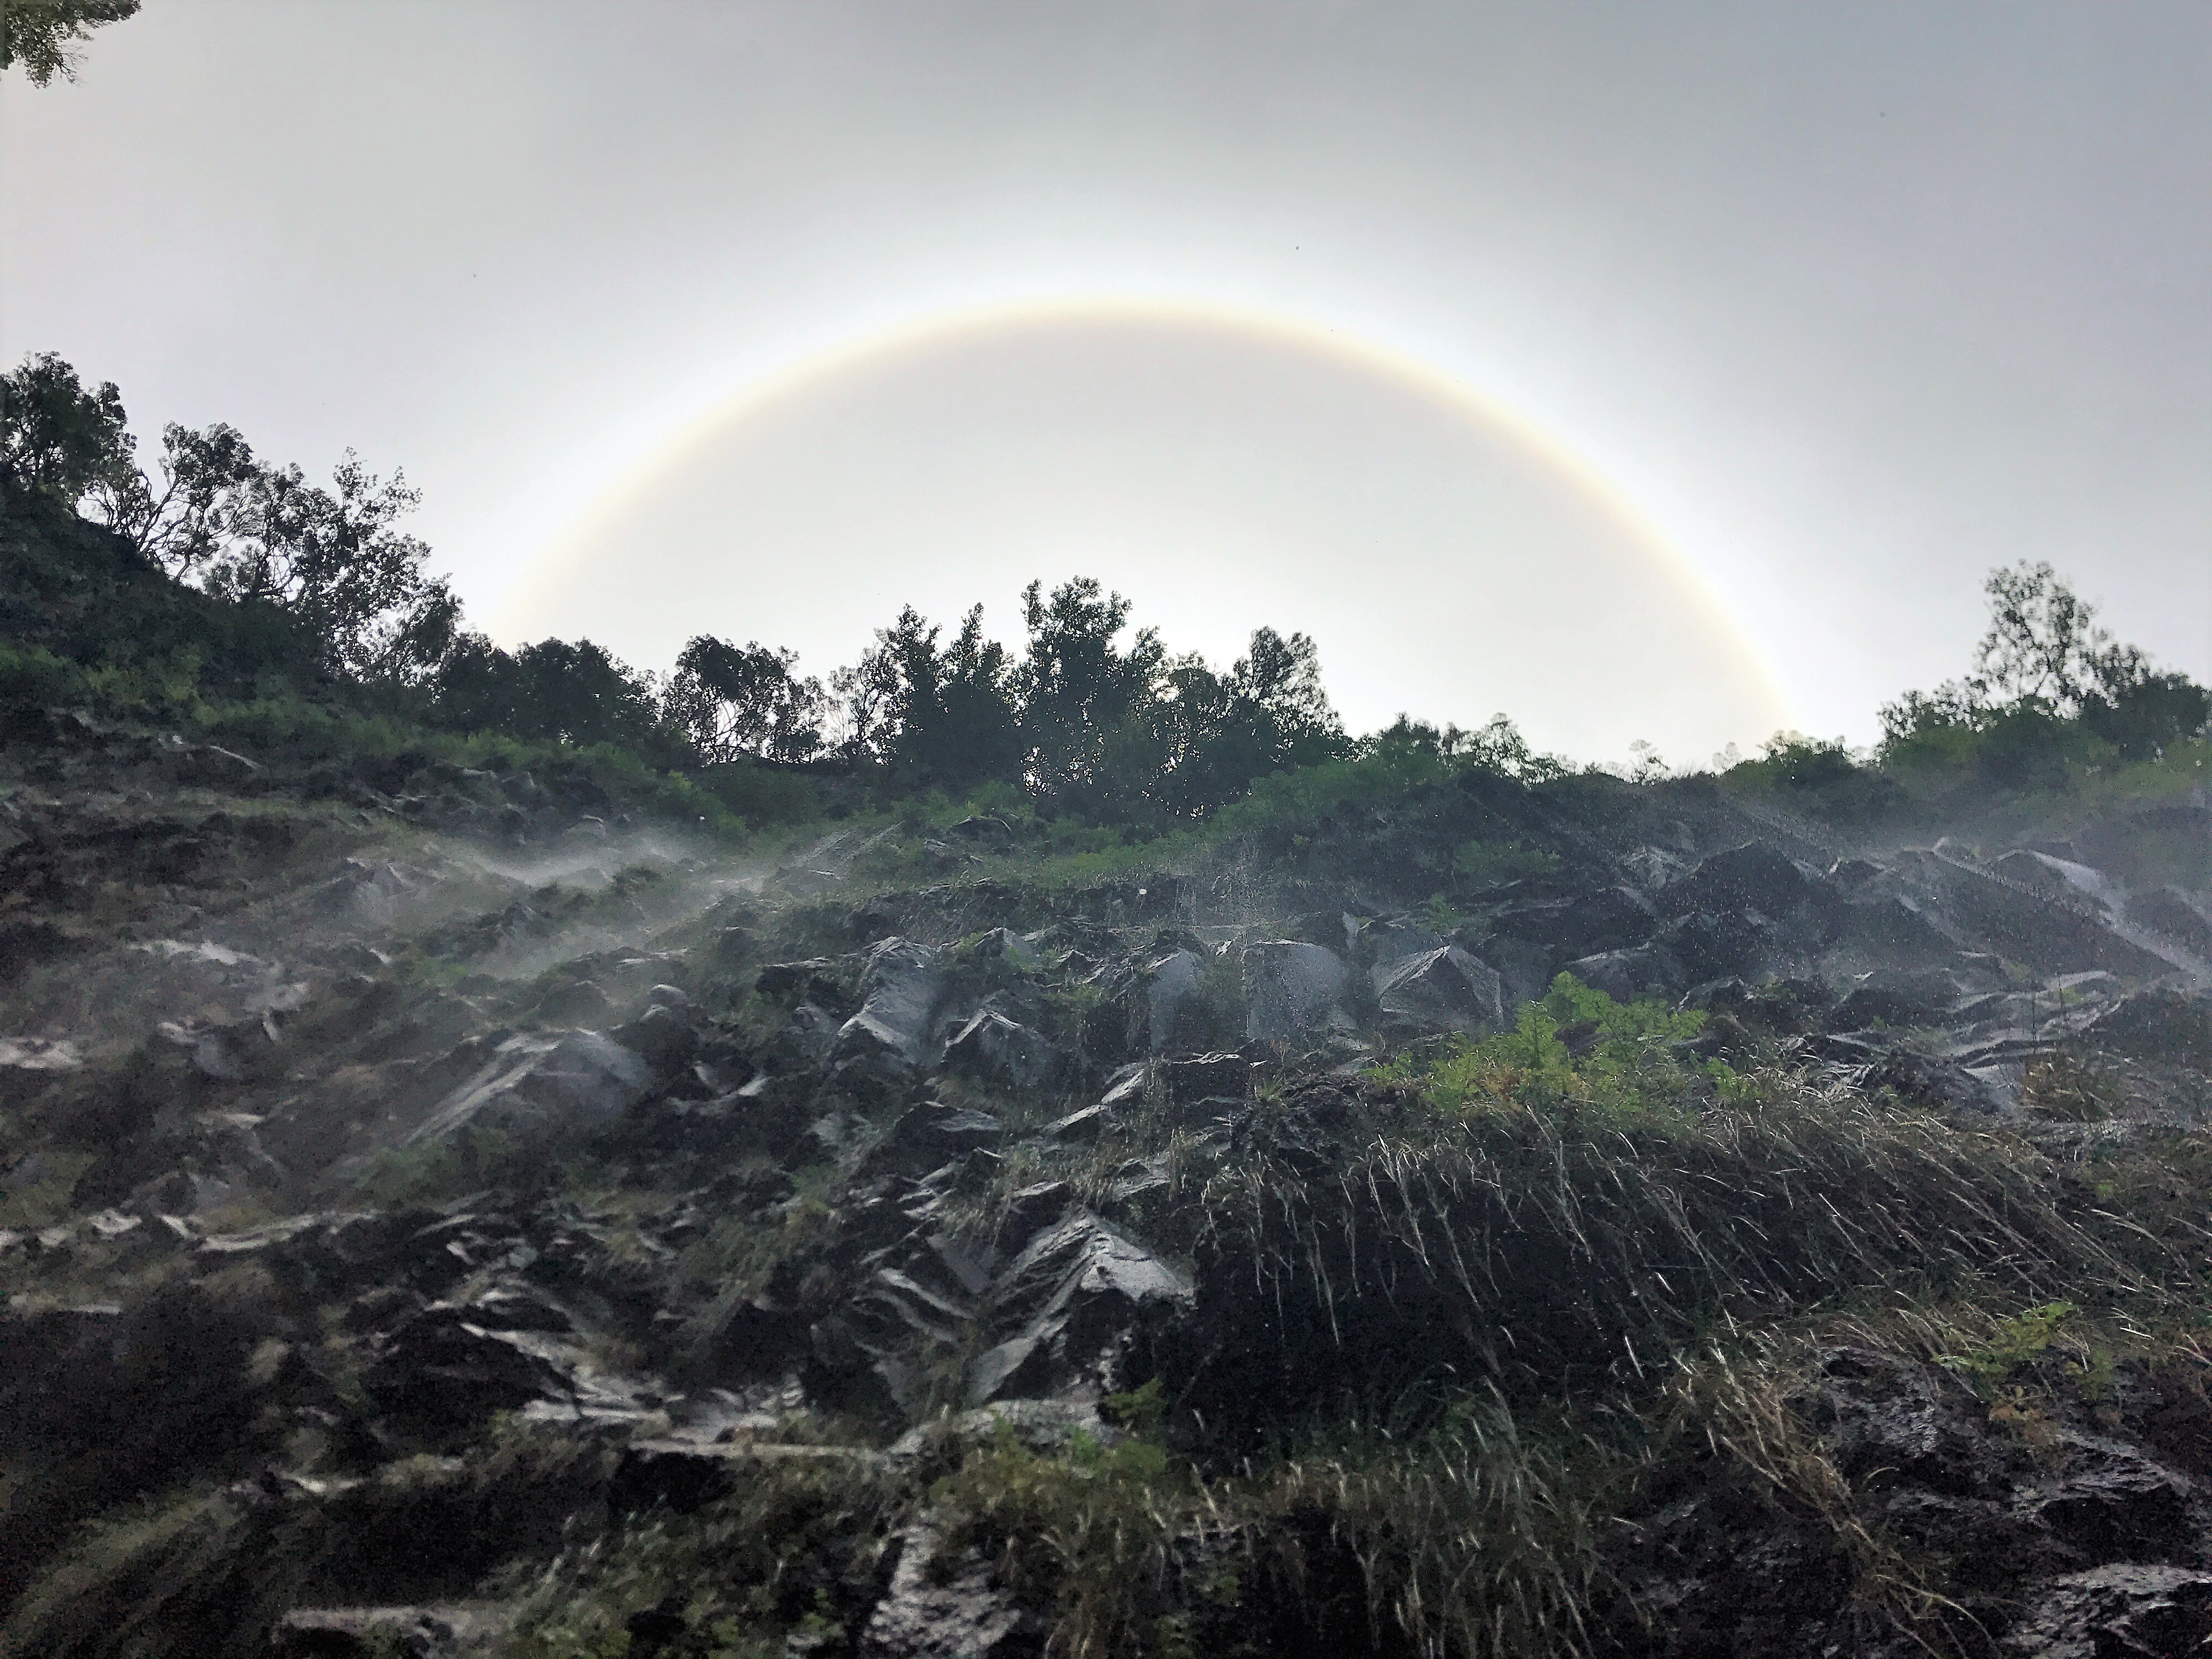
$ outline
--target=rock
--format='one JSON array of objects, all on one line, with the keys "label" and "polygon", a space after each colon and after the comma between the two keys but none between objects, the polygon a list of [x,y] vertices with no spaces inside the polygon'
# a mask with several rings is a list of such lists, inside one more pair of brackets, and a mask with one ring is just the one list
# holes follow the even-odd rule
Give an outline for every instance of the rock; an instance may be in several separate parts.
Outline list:
[{"label": "rock", "polygon": [[1677,916],[1696,911],[1723,913],[1749,910],[1815,944],[1826,942],[1841,907],[1826,884],[1773,846],[1754,841],[1706,857],[1691,872],[1668,886],[1659,896],[1662,905]]},{"label": "rock", "polygon": [[1150,1052],[1158,1054],[1171,1044],[1181,1011],[1197,995],[1206,965],[1205,958],[1188,950],[1179,950],[1152,961],[1146,970],[1146,1004]]},{"label": "rock", "polygon": [[1353,959],[1376,969],[1443,948],[1450,942],[1430,927],[1405,917],[1362,920],[1347,915],[1343,920],[1347,948]]},{"label": "rock", "polygon": [[1639,886],[1647,891],[1655,891],[1680,877],[1687,867],[1682,860],[1659,848],[1647,845],[1632,850],[1623,856],[1621,861]]},{"label": "rock", "polygon": [[2022,1495],[2014,1506],[2019,1517],[2081,1553],[2077,1559],[2167,1557],[2187,1549],[2193,1482],[2128,1446],[2098,1437],[2067,1433],[2059,1437],[2076,1466],[2058,1480]]},{"label": "rock", "polygon": [[652,1084],[651,1070],[641,1056],[602,1034],[586,1030],[522,1034],[501,1042],[489,1063],[442,1103],[405,1140],[409,1146],[448,1139],[465,1128],[481,1127],[532,1139],[574,1127],[591,1127],[611,1121],[646,1094]]},{"label": "rock", "polygon": [[2176,888],[2166,886],[2129,895],[2122,908],[2123,916],[2130,924],[2156,934],[2206,962],[2212,962],[2212,921]]},{"label": "rock", "polygon": [[1456,946],[1441,945],[1424,952],[1376,965],[1370,975],[1385,1024],[1415,1033],[1444,1032],[1485,1033],[1497,1030],[1504,1019],[1499,976],[1472,955]]},{"label": "rock", "polygon": [[33,1072],[76,1070],[83,1064],[78,1044],[67,1040],[27,1037],[15,1038],[0,1037],[0,1068]]},{"label": "rock", "polygon": [[836,1014],[811,1002],[805,1002],[794,1008],[789,1020],[760,1050],[760,1062],[766,1070],[786,1073],[810,1073],[827,1062],[835,1050],[843,1023]]},{"label": "rock", "polygon": [[1110,1108],[1101,1103],[1079,1109],[1048,1123],[1042,1133],[1053,1139],[1071,1143],[1094,1139],[1114,1126],[1117,1114]]},{"label": "rock", "polygon": [[1936,849],[1899,852],[1882,883],[1930,926],[1960,945],[1993,951],[2048,975],[2097,968],[2132,976],[2154,976],[2172,970],[2175,963],[2120,936],[2106,925],[2102,910],[2084,894],[2031,888]]},{"label": "rock", "polygon": [[1243,990],[1247,1010],[1247,1036],[1255,1041],[1283,1042],[1352,1029],[1343,1006],[1350,978],[1342,959],[1325,947],[1293,940],[1269,940],[1246,945],[1242,957]]},{"label": "rock", "polygon": [[861,976],[860,1009],[839,1030],[830,1059],[841,1075],[884,1080],[899,1079],[936,1062],[939,1056],[932,1038],[933,1019],[943,989],[944,975],[938,951],[902,938],[883,939],[868,952]]},{"label": "rock", "polygon": [[1638,946],[1601,953],[1569,963],[1565,969],[1583,983],[1625,1003],[1654,996],[1672,999],[1691,982],[1692,975],[1679,958],[1663,945],[1650,943]]},{"label": "rock", "polygon": [[1033,1238],[992,1285],[989,1298],[996,1323],[1014,1322],[1017,1333],[981,1354],[969,1368],[967,1390],[970,1404],[980,1405],[1002,1395],[1048,1393],[1068,1388],[1096,1397],[1120,1383],[1121,1356],[1148,1321],[1191,1305],[1190,1282],[1144,1246],[1092,1213],[1078,1210]]},{"label": "rock", "polygon": [[700,1038],[689,1017],[688,1007],[657,1003],[645,1009],[637,1018],[610,1034],[618,1044],[641,1056],[658,1078],[671,1078],[690,1066],[699,1050]]},{"label": "rock", "polygon": [[1052,1180],[1031,1184],[1010,1194],[1005,1203],[998,1240],[1003,1248],[1017,1250],[1044,1226],[1060,1218],[1074,1200],[1074,1188],[1066,1181]]},{"label": "rock", "polygon": [[757,994],[780,1001],[803,995],[808,1000],[834,1006],[842,995],[836,963],[824,957],[764,964],[756,978]]},{"label": "rock", "polygon": [[943,1541],[935,1528],[926,1521],[901,1534],[899,1555],[886,1593],[869,1619],[858,1648],[861,1659],[1030,1659],[1043,1653],[1048,1625],[994,1583],[990,1562],[977,1550],[970,1548],[949,1564],[938,1561]]},{"label": "rock", "polygon": [[434,1606],[295,1609],[281,1617],[270,1632],[268,1649],[271,1659],[441,1659],[493,1635],[497,1622],[485,1609]]},{"label": "rock", "polygon": [[798,1143],[811,1117],[812,1083],[807,1077],[763,1072],[741,1086],[732,1098],[736,1109],[739,1130],[749,1141],[775,1156],[784,1156]]},{"label": "rock", "polygon": [[1833,1036],[1807,1040],[1806,1050],[1852,1077],[1869,1092],[1890,1088],[1904,1099],[1981,1115],[2006,1115],[2019,1105],[2016,1088],[1952,1060],[1919,1054],[1899,1044],[1851,1036]]},{"label": "rock", "polygon": [[1109,1075],[1099,1104],[1111,1109],[1121,1109],[1133,1106],[1146,1096],[1152,1079],[1153,1067],[1148,1062],[1138,1061],[1119,1067]]},{"label": "rock", "polygon": [[918,1175],[966,1156],[976,1149],[993,1146],[1004,1138],[1005,1127],[999,1118],[988,1113],[950,1106],[931,1100],[908,1109],[895,1118],[867,1155],[861,1167],[864,1174],[898,1172]]},{"label": "rock", "polygon": [[994,1010],[978,1011],[946,1047],[945,1062],[947,1067],[1012,1089],[1030,1090],[1044,1087],[1060,1075],[1066,1064],[1064,1052],[1043,1036]]},{"label": "rock", "polygon": [[2102,873],[2094,868],[2039,851],[2023,849],[2009,852],[1993,860],[1989,868],[2006,878],[2053,896],[2103,905],[2106,883]]},{"label": "rock", "polygon": [[893,1456],[915,1456],[946,1440],[972,1447],[988,1447],[1006,1434],[1030,1450],[1044,1455],[1066,1454],[1081,1436],[1095,1444],[1110,1446],[1123,1438],[1121,1432],[1103,1421],[1091,1401],[1024,1399],[996,1401],[908,1431],[890,1449]]},{"label": "rock", "polygon": [[1857,1030],[1878,1024],[1899,1027],[1934,1024],[1958,1004],[1962,992],[1951,975],[1939,968],[1914,970],[1881,969],[1859,976],[1831,1014],[1832,1024],[1839,1030]]},{"label": "rock", "polygon": [[1157,1073],[1170,1103],[1185,1107],[1207,1098],[1242,1101],[1247,1094],[1253,1066],[1244,1054],[1232,1051],[1210,1053],[1181,1060],[1168,1060],[1156,1063]]},{"label": "rock", "polygon": [[519,1410],[538,1401],[568,1401],[576,1398],[576,1350],[544,1334],[492,1329],[471,1317],[471,1309],[439,1304],[405,1321],[383,1341],[377,1357],[363,1373],[362,1386],[385,1411],[440,1437],[468,1429],[494,1412]]},{"label": "rock", "polygon": [[764,1463],[793,1461],[860,1473],[884,1469],[890,1460],[883,1453],[856,1447],[788,1443],[744,1436],[726,1441],[708,1442],[669,1438],[634,1439],[624,1448],[609,1489],[609,1505],[618,1513],[641,1510],[663,1503],[679,1514],[689,1514],[732,1492],[746,1474]]},{"label": "rock", "polygon": [[2084,1028],[2083,1036],[2096,1045],[2142,1059],[2184,1065],[2200,1071],[2212,1072],[2212,1000],[2169,989],[2154,989],[2137,992],[2122,998]]},{"label": "rock", "polygon": [[[1526,902],[1511,906],[1496,917],[1492,927],[1498,936],[1538,946],[1548,962],[1557,963],[1638,944],[1649,937],[1660,919],[1651,900],[1637,890],[1624,885],[1601,889],[1560,900]],[[1491,949],[1485,947],[1482,953],[1486,959],[1497,960]]]},{"label": "rock", "polygon": [[2124,1659],[2128,1656],[2179,1656],[2203,1651],[2212,1640],[2212,1573],[2181,1566],[2117,1563],[2065,1575],[2030,1591],[2030,1610],[2003,1638],[2002,1648],[2022,1659]]},{"label": "rock", "polygon": [[994,816],[978,815],[964,818],[951,826],[951,833],[973,842],[994,848],[1003,848],[1013,842],[1012,828],[1003,820]]},{"label": "rock", "polygon": [[1002,927],[987,931],[963,951],[968,959],[975,964],[991,964],[1018,975],[1036,973],[1045,965],[1040,942]]}]

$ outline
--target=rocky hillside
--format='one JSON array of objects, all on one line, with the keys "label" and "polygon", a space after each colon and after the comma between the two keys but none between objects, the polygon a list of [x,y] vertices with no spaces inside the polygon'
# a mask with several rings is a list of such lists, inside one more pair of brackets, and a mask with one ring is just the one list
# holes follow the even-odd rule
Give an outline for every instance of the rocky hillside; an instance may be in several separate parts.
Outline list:
[{"label": "rocky hillside", "polygon": [[1059,854],[1025,823],[853,818],[771,852],[659,820],[580,775],[392,758],[303,764],[41,710],[14,715],[0,769],[0,1569],[9,1652],[41,1655],[861,1656],[2185,1654],[2212,1642],[2212,1415],[2205,1184],[2212,1065],[2212,806],[2187,796],[1912,846],[1863,845],[1692,780],[1637,786],[1589,775],[1528,784],[1477,766],[1114,858]]}]

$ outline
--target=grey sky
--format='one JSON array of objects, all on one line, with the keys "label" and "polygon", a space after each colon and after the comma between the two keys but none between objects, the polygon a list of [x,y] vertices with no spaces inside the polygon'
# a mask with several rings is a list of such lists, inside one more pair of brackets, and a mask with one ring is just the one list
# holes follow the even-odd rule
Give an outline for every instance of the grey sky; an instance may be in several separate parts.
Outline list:
[{"label": "grey sky", "polygon": [[[2203,678],[2212,661],[2212,8],[2178,3],[1745,5],[884,5],[149,0],[141,17],[98,33],[76,87],[0,86],[0,349],[53,349],[123,387],[138,425],[229,419],[268,454],[321,469],[348,443],[425,487],[417,523],[483,622],[526,623],[530,573],[677,430],[769,372],[948,311],[1091,295],[1260,311],[1384,346],[1516,410],[1654,520],[1765,644],[1788,716],[1811,731],[1869,737],[1876,702],[1963,666],[1990,563],[2048,556],[2102,601],[2115,628]],[[1574,651],[1566,672],[1437,678],[1432,646],[1383,650],[1377,616],[1438,596],[1438,503],[1389,514],[1329,467],[1346,434],[1287,416],[1251,428],[1279,472],[1158,490],[1223,562],[1180,607],[1169,572],[1127,580],[1170,640],[1207,647],[1261,620],[1312,628],[1346,708],[1478,720],[1502,705],[1540,735],[1614,757],[1640,731],[1674,753],[1760,737],[1768,707],[1747,691],[1730,715],[1669,698],[1710,657],[1688,635],[1673,653]],[[680,625],[773,640],[798,577],[846,595],[845,656],[905,598],[961,589],[929,554],[840,541],[896,520],[895,409],[958,409],[965,375],[1008,372],[987,349],[923,392],[908,368],[848,376],[878,448],[823,444],[773,469],[778,497],[721,489],[813,417],[757,406],[745,429],[695,452],[702,518],[669,532],[665,573],[619,555],[633,589],[665,582]],[[1147,472],[1076,464],[1133,420],[1127,375],[1062,398],[1057,485],[1013,514],[984,429],[935,477],[969,477],[1000,541],[1099,517],[1097,490],[1145,496]],[[1263,496],[1347,561],[1318,618],[1221,615],[1237,559],[1265,567]],[[1197,349],[1207,407],[1260,409],[1255,386],[1340,410],[1360,399],[1328,379]],[[1409,398],[1363,428],[1376,454],[1419,449],[1432,416]],[[1493,557],[1527,577],[1573,540],[1532,524]],[[1469,459],[1393,479],[1395,491],[1496,465],[1498,441],[1469,429]],[[878,517],[792,520],[793,502],[876,500]],[[631,621],[592,631],[654,666],[659,635]],[[778,514],[809,565],[734,532]],[[806,623],[809,668],[834,666],[837,617]],[[973,587],[1011,634],[1010,589]],[[1566,628],[1572,603],[1516,629]],[[1084,567],[1120,580],[1106,544]]]}]

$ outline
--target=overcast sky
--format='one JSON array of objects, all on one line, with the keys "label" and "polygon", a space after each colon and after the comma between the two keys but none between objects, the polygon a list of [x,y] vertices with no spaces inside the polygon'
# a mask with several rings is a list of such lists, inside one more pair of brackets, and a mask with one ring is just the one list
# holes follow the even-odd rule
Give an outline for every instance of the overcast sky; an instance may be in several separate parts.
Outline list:
[{"label": "overcast sky", "polygon": [[426,490],[416,527],[495,635],[586,631],[650,667],[695,629],[794,644],[824,673],[908,599],[941,618],[972,596],[1008,635],[1019,581],[1088,571],[1126,589],[1170,641],[1225,656],[1255,623],[1308,629],[1355,726],[1413,712],[1468,723],[1507,708],[1540,740],[1605,759],[1645,735],[1678,762],[1785,725],[1865,740],[1880,700],[1964,667],[1990,564],[2048,557],[2163,659],[2212,678],[2212,6],[2175,3],[1533,4],[756,4],[540,0],[148,0],[139,18],[97,33],[75,86],[0,82],[0,349],[54,349],[122,390],[138,428],[229,420],[266,455],[324,471],[349,444]]}]

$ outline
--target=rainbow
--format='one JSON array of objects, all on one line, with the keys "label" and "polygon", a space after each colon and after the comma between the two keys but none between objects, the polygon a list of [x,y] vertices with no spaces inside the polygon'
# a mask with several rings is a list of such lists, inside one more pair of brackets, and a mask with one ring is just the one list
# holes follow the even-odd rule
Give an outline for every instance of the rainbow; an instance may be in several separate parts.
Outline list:
[{"label": "rainbow", "polygon": [[761,416],[782,400],[848,374],[884,368],[900,360],[1022,331],[1120,325],[1207,331],[1320,356],[1384,380],[1531,453],[1615,521],[1735,646],[1777,710],[1790,704],[1759,638],[1727,594],[1638,501],[1552,424],[1504,401],[1469,380],[1368,334],[1263,308],[1177,297],[1075,295],[940,309],[858,330],[828,344],[796,351],[742,374],[740,385],[647,416],[614,446],[614,463],[575,495],[500,608],[511,612],[558,585],[600,526],[685,465],[693,453],[727,428]]}]

